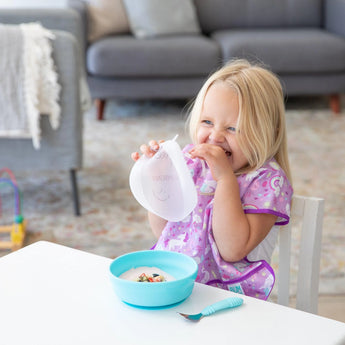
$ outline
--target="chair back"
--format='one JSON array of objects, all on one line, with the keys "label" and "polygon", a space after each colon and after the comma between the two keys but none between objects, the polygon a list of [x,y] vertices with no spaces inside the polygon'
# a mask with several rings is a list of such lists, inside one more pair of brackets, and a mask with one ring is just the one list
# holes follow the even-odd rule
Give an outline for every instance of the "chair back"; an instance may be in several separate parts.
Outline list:
[{"label": "chair back", "polygon": [[324,199],[312,197],[297,196],[293,196],[292,202],[291,217],[289,224],[285,226],[281,227],[279,235],[279,269],[277,283],[278,281],[278,304],[289,306],[290,288],[291,237],[292,224],[297,218],[300,229],[300,245],[298,267],[296,301],[296,309],[312,313],[317,314],[318,302],[319,276],[320,265],[321,245],[324,205]]}]

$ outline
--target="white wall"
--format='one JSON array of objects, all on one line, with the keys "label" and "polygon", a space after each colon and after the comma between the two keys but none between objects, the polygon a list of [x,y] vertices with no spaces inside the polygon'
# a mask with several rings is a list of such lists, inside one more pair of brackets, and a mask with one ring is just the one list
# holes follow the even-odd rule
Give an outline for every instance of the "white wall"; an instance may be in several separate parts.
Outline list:
[{"label": "white wall", "polygon": [[65,7],[66,5],[66,0],[0,0],[0,8],[37,8],[41,7],[50,8],[58,8]]}]

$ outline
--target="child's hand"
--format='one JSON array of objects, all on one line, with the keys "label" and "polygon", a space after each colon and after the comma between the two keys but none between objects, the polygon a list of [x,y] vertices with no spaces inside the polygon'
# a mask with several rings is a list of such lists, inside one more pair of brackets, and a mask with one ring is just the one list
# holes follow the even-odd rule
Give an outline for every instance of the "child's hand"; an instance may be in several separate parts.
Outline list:
[{"label": "child's hand", "polygon": [[193,158],[197,158],[205,160],[210,168],[213,178],[217,181],[221,179],[229,176],[229,172],[232,175],[233,170],[230,162],[223,148],[219,146],[212,144],[198,144],[200,145],[195,145],[193,149],[189,153]]},{"label": "child's hand", "polygon": [[[151,140],[148,145],[144,144],[140,146],[140,151],[145,155],[148,157],[153,157],[159,149],[159,144],[163,143],[165,141],[161,140],[158,142],[154,140]],[[138,152],[134,152],[131,154],[131,158],[135,161],[136,161],[140,158],[140,154]]]}]

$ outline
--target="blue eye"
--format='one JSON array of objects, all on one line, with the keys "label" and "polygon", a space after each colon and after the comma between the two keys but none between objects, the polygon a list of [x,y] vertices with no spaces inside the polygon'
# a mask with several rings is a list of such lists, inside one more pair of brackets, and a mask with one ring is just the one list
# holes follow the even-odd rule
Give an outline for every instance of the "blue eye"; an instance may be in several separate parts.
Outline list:
[{"label": "blue eye", "polygon": [[234,127],[228,127],[227,129],[231,132],[236,132],[236,128]]},{"label": "blue eye", "polygon": [[202,123],[204,123],[208,125],[212,125],[212,122],[209,120],[203,120]]}]

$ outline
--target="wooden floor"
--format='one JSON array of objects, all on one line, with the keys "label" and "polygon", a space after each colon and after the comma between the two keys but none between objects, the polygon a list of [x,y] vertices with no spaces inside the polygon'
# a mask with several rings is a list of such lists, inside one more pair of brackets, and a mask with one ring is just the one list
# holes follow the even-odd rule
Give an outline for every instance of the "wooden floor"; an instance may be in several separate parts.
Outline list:
[{"label": "wooden floor", "polygon": [[345,293],[344,295],[320,296],[319,295],[318,315],[333,319],[339,321],[344,322],[345,324]]},{"label": "wooden floor", "polygon": [[[335,295],[319,295],[318,311],[317,315],[328,318],[345,323],[345,294],[339,294]],[[292,309],[296,307],[296,301],[294,297],[290,297],[290,301],[289,305]],[[269,302],[277,303],[275,295],[270,297]]]},{"label": "wooden floor", "polygon": [[[341,294],[337,295],[319,295],[318,315],[339,321],[345,323],[345,294]],[[295,298],[291,297],[290,300],[290,307],[295,308],[296,304]]]}]

